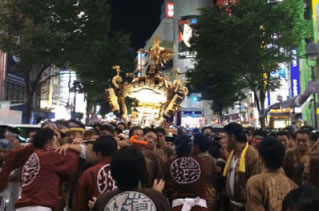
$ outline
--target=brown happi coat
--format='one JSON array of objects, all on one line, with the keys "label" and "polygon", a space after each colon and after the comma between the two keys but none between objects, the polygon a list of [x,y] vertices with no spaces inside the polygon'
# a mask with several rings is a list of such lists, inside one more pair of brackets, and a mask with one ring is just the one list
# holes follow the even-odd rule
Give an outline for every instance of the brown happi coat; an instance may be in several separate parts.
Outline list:
[{"label": "brown happi coat", "polygon": [[297,188],[297,185],[293,181],[283,174],[282,170],[277,170],[275,171],[267,171],[261,174],[251,177],[248,181],[246,187],[246,211],[282,211],[282,202],[287,194],[293,189]]},{"label": "brown happi coat", "polygon": [[310,158],[310,153],[306,153],[308,154],[301,156],[297,149],[293,149],[288,151],[287,152],[284,160],[283,167],[287,176],[291,179],[298,185],[302,185],[304,180],[304,173],[305,167],[309,166]]},{"label": "brown happi coat", "polygon": [[210,211],[211,210],[215,210],[216,208],[216,199],[217,201],[216,194],[216,179],[217,175],[216,162],[215,158],[211,156],[208,152],[205,152],[198,155],[200,156],[198,157],[202,158],[204,164],[207,169],[207,173],[206,182],[207,184],[205,188],[206,189],[207,205]]}]

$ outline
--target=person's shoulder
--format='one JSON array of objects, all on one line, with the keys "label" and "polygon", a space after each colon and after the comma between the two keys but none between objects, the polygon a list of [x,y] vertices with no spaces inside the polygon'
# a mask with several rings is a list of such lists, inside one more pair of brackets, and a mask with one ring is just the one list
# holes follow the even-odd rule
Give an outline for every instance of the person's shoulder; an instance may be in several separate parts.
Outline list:
[{"label": "person's shoulder", "polygon": [[247,151],[247,153],[251,154],[258,155],[258,152],[253,146],[249,145]]},{"label": "person's shoulder", "polygon": [[199,157],[203,159],[211,161],[216,162],[216,159],[208,153],[201,153],[203,154],[199,154]]},{"label": "person's shoulder", "polygon": [[95,209],[93,210],[104,210],[105,207],[111,199],[119,193],[116,189],[115,191],[107,191],[101,194],[98,198],[95,204]]},{"label": "person's shoulder", "polygon": [[252,162],[259,158],[259,154],[258,152],[253,146],[249,145],[247,150],[246,155],[249,159],[247,160],[250,162]]},{"label": "person's shoulder", "polygon": [[120,192],[117,190],[113,190],[115,191],[107,191],[103,193],[99,196],[99,199],[104,200],[108,198],[110,198],[118,194]]},{"label": "person's shoulder", "polygon": [[114,197],[119,194],[119,191],[117,190],[113,190],[115,191],[107,191],[101,194],[98,198],[98,202],[101,203],[105,204],[105,206],[108,202],[110,200]]},{"label": "person's shoulder", "polygon": [[146,195],[151,200],[157,205],[167,201],[167,199],[162,193],[150,188],[142,188],[144,189],[139,189],[136,191]]},{"label": "person's shoulder", "polygon": [[143,193],[148,194],[146,195],[151,195],[155,196],[164,197],[163,194],[158,191],[155,190],[151,188],[140,188],[142,189],[138,189],[137,191]]},{"label": "person's shoulder", "polygon": [[196,161],[201,165],[207,165],[208,161],[209,158],[205,157],[202,157],[198,155],[194,156],[187,157]]},{"label": "person's shoulder", "polygon": [[73,151],[70,150],[65,153],[66,154],[61,154],[52,149],[48,150],[42,149],[37,149],[39,150],[35,150],[40,159],[44,159],[48,161],[52,161],[49,163],[58,163],[62,161],[66,161],[66,160],[70,161],[74,158],[78,158],[79,157],[77,153]]},{"label": "person's shoulder", "polygon": [[263,174],[257,174],[259,175],[254,175],[249,178],[247,182],[246,187],[249,187],[256,186],[261,183],[263,183],[261,182],[265,179],[265,175]]},{"label": "person's shoulder", "polygon": [[284,174],[282,174],[282,176],[285,180],[286,178],[286,180],[290,185],[292,188],[293,189],[298,188],[298,186],[294,181]]},{"label": "person's shoulder", "polygon": [[97,164],[87,169],[82,173],[81,177],[87,176],[93,174],[98,171],[101,165]]}]

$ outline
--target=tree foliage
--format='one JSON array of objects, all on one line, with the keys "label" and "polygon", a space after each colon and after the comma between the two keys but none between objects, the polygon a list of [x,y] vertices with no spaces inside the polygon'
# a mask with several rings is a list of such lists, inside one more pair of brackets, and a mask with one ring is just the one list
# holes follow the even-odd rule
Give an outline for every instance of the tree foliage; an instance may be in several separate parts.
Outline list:
[{"label": "tree foliage", "polygon": [[263,117],[265,98],[267,90],[271,90],[276,88],[280,85],[278,79],[270,77],[270,73],[278,70],[279,63],[288,62],[291,58],[289,53],[290,49],[300,41],[302,37],[302,28],[303,24],[302,19],[297,12],[303,4],[298,0],[285,0],[281,2],[262,0],[241,0],[239,4],[221,8],[217,7],[202,10],[202,14],[199,18],[198,24],[194,26],[199,36],[193,36],[192,41],[193,50],[197,52],[195,69],[190,72],[191,85],[196,89],[200,90],[208,99],[213,100],[214,107],[224,108],[235,102],[241,94],[242,88],[247,88],[253,91],[257,102],[257,106],[260,116]]},{"label": "tree foliage", "polygon": [[[120,33],[112,33],[110,23],[110,14],[108,0],[66,0],[62,1],[50,0],[5,0],[0,2],[0,49],[20,59],[18,71],[24,74],[26,82],[25,105],[26,111],[24,120],[28,122],[32,109],[32,102],[34,95],[39,88],[42,82],[42,74],[49,66],[64,67],[74,67],[79,73],[85,85],[87,81],[94,81],[95,78],[100,79],[94,85],[96,89],[100,89],[101,81],[106,81],[111,71],[110,64],[117,63],[130,63],[125,59],[132,59],[127,54],[129,43],[128,37]],[[119,60],[124,57],[125,62]],[[104,94],[104,88],[100,91]]]},{"label": "tree foliage", "polygon": [[[110,83],[110,81],[116,72],[112,68],[113,65],[120,65],[122,70],[125,72],[132,72],[134,69],[134,54],[130,52],[129,48],[130,44],[130,40],[129,36],[121,32],[116,32],[111,29],[110,16],[109,18],[110,9],[106,0],[92,1],[91,0],[80,2],[81,11],[87,16],[92,18],[82,24],[86,27],[81,28],[82,36],[77,37],[77,42],[82,51],[75,51],[70,60],[71,61],[71,65],[76,71],[81,81],[84,86],[84,90],[87,94],[87,99],[91,105],[97,104],[101,104],[105,111],[109,111],[107,102],[105,96],[105,89]],[[98,5],[103,2],[105,4]]]}]

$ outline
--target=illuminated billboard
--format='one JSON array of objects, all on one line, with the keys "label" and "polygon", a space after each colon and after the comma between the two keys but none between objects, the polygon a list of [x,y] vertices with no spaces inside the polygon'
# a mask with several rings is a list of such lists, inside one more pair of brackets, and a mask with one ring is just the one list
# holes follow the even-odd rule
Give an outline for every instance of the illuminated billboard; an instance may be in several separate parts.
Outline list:
[{"label": "illuminated billboard", "polygon": [[299,59],[297,49],[292,49],[291,52],[293,59],[291,62],[290,66],[291,70],[291,91],[292,97],[295,97],[299,95],[300,93],[300,86],[299,69]]},{"label": "illuminated billboard", "polygon": [[197,23],[197,16],[182,16],[178,21],[178,54],[179,58],[184,58],[195,57],[195,54],[190,52],[190,46],[191,48],[190,40],[193,34],[193,30],[192,25]]},{"label": "illuminated billboard", "polygon": [[319,0],[312,0],[313,12],[314,29],[314,33],[315,41],[317,44],[319,41]]},{"label": "illuminated billboard", "polygon": [[172,2],[167,2],[165,8],[166,12],[165,13],[165,17],[168,18],[174,18],[174,3]]}]

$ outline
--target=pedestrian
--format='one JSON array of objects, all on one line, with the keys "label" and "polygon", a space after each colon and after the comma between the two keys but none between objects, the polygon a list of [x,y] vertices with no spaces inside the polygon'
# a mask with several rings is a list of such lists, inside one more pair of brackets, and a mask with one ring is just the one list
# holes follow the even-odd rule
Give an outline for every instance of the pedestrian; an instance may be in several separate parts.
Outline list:
[{"label": "pedestrian", "polygon": [[300,187],[289,192],[288,194],[283,201],[283,203],[282,207],[283,207],[282,211],[318,211],[319,209],[319,191],[315,187],[307,185],[304,185]]},{"label": "pedestrian", "polygon": [[282,172],[281,167],[285,154],[285,146],[281,143],[275,138],[270,136],[264,138],[258,146],[258,151],[260,155],[264,169],[261,174],[250,177],[247,183],[246,188],[246,211],[282,211],[282,202],[287,194],[298,186]]},{"label": "pedestrian", "polygon": [[206,190],[207,169],[205,168],[205,164],[202,158],[195,156],[191,155],[192,145],[192,140],[187,136],[183,135],[175,138],[175,150],[176,156],[174,156],[166,162],[164,170],[165,170],[165,180],[166,184],[165,193],[168,198],[171,202],[173,211],[187,210],[198,211],[207,211]]},{"label": "pedestrian", "polygon": [[112,155],[117,151],[117,143],[115,139],[111,136],[100,136],[94,144],[93,149],[97,156],[98,163],[92,167],[83,172],[80,178],[77,189],[76,197],[76,201],[74,210],[83,211],[88,211],[90,210],[88,205],[90,200],[97,197],[106,191],[111,191],[116,189],[115,183],[111,175],[110,168],[110,164]]},{"label": "pedestrian", "polygon": [[51,211],[56,205],[59,194],[59,190],[60,176],[75,173],[78,171],[79,156],[76,152],[69,151],[64,155],[55,152],[57,141],[55,132],[48,128],[38,130],[31,145],[11,151],[5,160],[0,176],[0,191],[3,190],[8,179],[8,176],[12,170],[17,168],[22,167],[21,179],[22,189],[21,197],[16,203],[16,211],[26,211],[30,210],[35,211]]},{"label": "pedestrian", "polygon": [[166,140],[166,130],[164,128],[158,127],[154,130],[156,130],[158,138],[158,142],[156,146],[157,148],[162,149],[166,156],[166,160],[170,158],[174,153],[174,151],[171,146],[170,147]]},{"label": "pedestrian", "polygon": [[157,180],[154,182],[153,189],[145,188],[141,187],[141,181],[143,181],[145,176],[146,166],[145,160],[143,154],[134,146],[130,146],[128,147],[124,147],[113,155],[111,163],[111,174],[116,183],[118,190],[106,192],[100,195],[93,208],[93,211],[102,211],[125,210],[154,211],[165,211],[170,210],[169,204],[166,198],[161,193],[164,187],[165,183],[162,181],[157,182]]},{"label": "pedestrian", "polygon": [[217,174],[222,172],[221,171],[217,172],[216,161],[216,159],[209,154],[208,151],[209,150],[211,145],[211,141],[208,137],[208,136],[201,133],[194,135],[194,140],[193,145],[192,154],[195,155],[199,156],[203,161],[203,162],[207,169],[207,175],[206,180],[207,184],[205,188],[206,189],[207,205],[209,210],[216,210],[216,203],[217,199],[216,186]]},{"label": "pedestrian", "polygon": [[236,211],[241,211],[245,210],[245,205],[246,201],[245,196],[245,187],[247,182],[250,177],[254,175],[259,174],[261,170],[260,165],[258,151],[257,153],[256,149],[248,144],[246,135],[242,126],[236,123],[230,123],[224,127],[224,131],[226,132],[227,136],[227,141],[229,149],[231,149],[230,155],[228,156],[226,164],[224,169],[223,174],[226,178],[226,188],[228,195],[230,198],[231,210]]},{"label": "pedestrian", "polygon": [[130,139],[133,145],[135,145],[137,149],[141,151],[143,154],[145,158],[147,170],[146,174],[148,175],[146,176],[144,181],[141,181],[143,185],[148,188],[151,188],[155,179],[162,179],[164,178],[162,165],[161,164],[161,160],[162,159],[158,158],[163,156],[163,154],[159,154],[154,151],[157,140],[157,134],[155,130],[151,128],[147,128],[143,130],[139,127],[133,127],[135,128],[131,128],[130,132],[131,136]]},{"label": "pedestrian", "polygon": [[293,180],[298,186],[302,185],[304,181],[309,179],[307,179],[309,175],[305,175],[304,173],[304,169],[308,166],[309,166],[310,159],[311,141],[311,134],[308,130],[302,129],[301,129],[296,132],[296,148],[288,151],[286,154],[283,165],[283,167],[287,176]]}]

